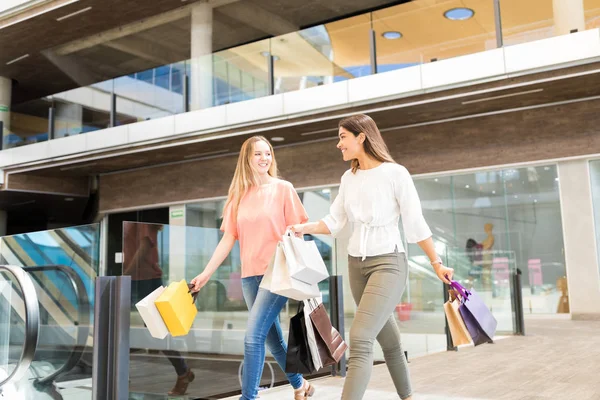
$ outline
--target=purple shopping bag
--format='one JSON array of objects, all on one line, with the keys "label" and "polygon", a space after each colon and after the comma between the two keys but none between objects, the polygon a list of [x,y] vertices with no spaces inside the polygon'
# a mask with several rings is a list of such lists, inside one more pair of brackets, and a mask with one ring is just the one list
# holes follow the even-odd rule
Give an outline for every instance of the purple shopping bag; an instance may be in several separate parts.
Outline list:
[{"label": "purple shopping bag", "polygon": [[461,296],[461,303],[459,311],[468,330],[475,346],[485,343],[493,343],[493,338],[495,334],[497,326],[497,322],[491,312],[482,300],[477,294],[474,289],[467,290],[456,281],[452,281],[450,286]]}]

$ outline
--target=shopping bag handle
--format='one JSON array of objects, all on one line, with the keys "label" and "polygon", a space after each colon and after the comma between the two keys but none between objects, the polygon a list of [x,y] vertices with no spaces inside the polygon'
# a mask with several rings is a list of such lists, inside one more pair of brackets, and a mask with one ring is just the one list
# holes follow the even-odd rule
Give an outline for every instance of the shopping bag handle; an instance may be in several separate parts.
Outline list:
[{"label": "shopping bag handle", "polygon": [[196,286],[193,284],[188,284],[188,287],[189,291],[188,292],[192,295],[192,299],[193,299],[192,303],[195,303],[197,298],[199,294],[199,291],[193,292],[192,293],[192,289]]},{"label": "shopping bag handle", "polygon": [[470,293],[466,288],[456,281],[452,280],[450,284],[450,287],[458,293],[462,298],[466,300],[470,294]]}]

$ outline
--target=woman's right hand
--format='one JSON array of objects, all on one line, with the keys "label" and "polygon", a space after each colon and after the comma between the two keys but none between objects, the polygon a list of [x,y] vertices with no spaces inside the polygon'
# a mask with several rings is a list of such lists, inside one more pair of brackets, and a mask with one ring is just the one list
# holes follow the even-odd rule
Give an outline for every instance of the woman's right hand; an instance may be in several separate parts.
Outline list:
[{"label": "woman's right hand", "polygon": [[288,227],[289,230],[297,237],[302,237],[306,232],[305,233],[306,225],[308,224],[296,224]]},{"label": "woman's right hand", "polygon": [[211,277],[203,272],[196,276],[196,277],[192,279],[190,283],[194,285],[194,288],[192,288],[192,292],[196,292],[200,291],[201,288],[207,284]]}]

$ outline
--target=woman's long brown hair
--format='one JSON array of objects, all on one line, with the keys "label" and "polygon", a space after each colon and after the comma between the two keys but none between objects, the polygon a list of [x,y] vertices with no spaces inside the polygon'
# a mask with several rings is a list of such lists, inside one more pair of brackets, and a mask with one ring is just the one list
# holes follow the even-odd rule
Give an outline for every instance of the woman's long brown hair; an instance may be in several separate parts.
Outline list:
[{"label": "woman's long brown hair", "polygon": [[[378,161],[395,163],[388,149],[376,124],[372,118],[365,114],[358,114],[344,118],[339,122],[338,127],[342,127],[353,134],[356,138],[362,132],[365,136],[365,140],[363,144],[366,154],[371,158]],[[353,159],[351,165],[353,174],[360,168],[359,162],[357,159]]]}]

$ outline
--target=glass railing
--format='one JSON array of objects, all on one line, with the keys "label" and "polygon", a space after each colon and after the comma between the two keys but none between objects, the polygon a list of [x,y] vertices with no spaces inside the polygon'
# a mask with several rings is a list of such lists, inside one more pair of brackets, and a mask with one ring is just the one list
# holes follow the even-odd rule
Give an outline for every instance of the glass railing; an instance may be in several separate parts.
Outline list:
[{"label": "glass railing", "polygon": [[[157,288],[183,279],[188,282],[203,270],[222,236],[220,229],[185,226],[125,222],[123,226],[123,274],[132,276],[131,315],[131,326],[130,389],[132,393],[166,393],[175,383],[178,371],[186,366],[194,372],[196,377],[188,389],[188,396],[206,398],[240,390],[240,372],[244,350],[244,338],[249,311],[243,297],[239,246],[237,242],[232,251],[199,294],[196,303],[198,313],[189,334],[184,337],[170,337],[164,340],[152,338],[134,305]],[[268,352],[261,386],[271,386],[287,381],[285,376]],[[289,300],[279,316],[284,339],[288,338],[290,318],[296,314],[298,302]],[[331,274],[333,273],[331,259],[331,247],[314,237]],[[329,310],[329,281],[323,281],[320,285],[325,304]],[[150,369],[163,371],[149,382],[147,372]]]},{"label": "glass railing", "polygon": [[[29,368],[23,377],[24,381],[16,386],[18,398],[72,398],[91,399],[92,375],[94,282],[99,270],[99,225],[96,224],[0,237],[0,264],[22,269],[29,277],[39,305],[39,333],[36,349]],[[0,329],[9,329],[8,362],[5,350],[0,351],[0,371],[5,363],[14,366],[16,358],[12,349],[16,349],[24,343],[24,307],[25,295],[11,281],[5,274],[0,281],[0,304],[10,304],[13,316],[3,314],[5,306],[0,312]],[[7,328],[2,321],[11,321]]]},{"label": "glass railing", "polygon": [[[552,0],[534,0],[526,2],[515,0],[501,0],[499,10],[495,9],[493,0],[472,0],[465,4],[452,0],[431,1],[416,0],[409,2],[216,52],[207,56],[160,66],[12,106],[10,123],[5,123],[3,149],[139,122],[206,108],[319,86],[381,72],[400,69],[497,48],[498,44],[513,45],[600,26],[600,7],[595,0],[584,0],[585,24],[572,29],[574,19],[554,7]],[[125,62],[120,68],[132,68]],[[502,37],[496,38],[498,30]]]}]

